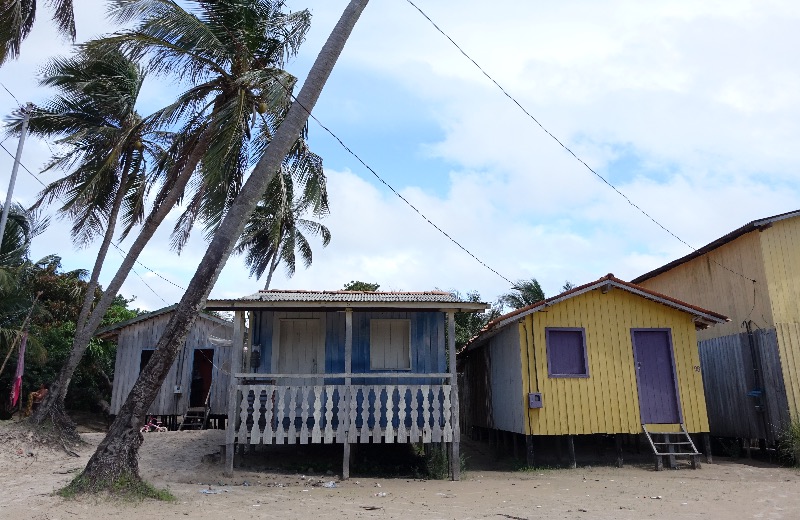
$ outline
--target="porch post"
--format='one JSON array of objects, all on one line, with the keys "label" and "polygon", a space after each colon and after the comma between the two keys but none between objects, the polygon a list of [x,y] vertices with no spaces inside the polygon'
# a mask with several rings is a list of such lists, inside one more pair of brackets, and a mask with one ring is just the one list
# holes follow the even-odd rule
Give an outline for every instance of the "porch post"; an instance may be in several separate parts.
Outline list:
[{"label": "porch post", "polygon": [[448,331],[448,345],[449,371],[451,375],[451,423],[453,430],[450,458],[452,480],[456,481],[460,481],[460,432],[459,409],[458,383],[456,373],[456,361],[455,328],[454,311],[447,311]]},{"label": "porch post", "polygon": [[347,412],[345,415],[345,424],[339,427],[344,428],[343,463],[342,480],[349,479],[350,473],[350,454],[349,431],[351,425],[349,412],[350,408],[351,390],[352,392],[351,383],[352,381],[350,376],[352,369],[352,309],[348,307],[345,311],[345,373],[347,377],[345,379],[345,385],[344,400],[340,395],[340,407],[344,406],[344,408]]},{"label": "porch post", "polygon": [[228,405],[226,427],[225,462],[225,474],[230,477],[233,477],[234,454],[234,448],[236,429],[236,423],[238,404],[238,381],[235,374],[241,370],[243,353],[245,328],[243,311],[236,311],[234,317],[232,346],[229,383],[228,392]]}]

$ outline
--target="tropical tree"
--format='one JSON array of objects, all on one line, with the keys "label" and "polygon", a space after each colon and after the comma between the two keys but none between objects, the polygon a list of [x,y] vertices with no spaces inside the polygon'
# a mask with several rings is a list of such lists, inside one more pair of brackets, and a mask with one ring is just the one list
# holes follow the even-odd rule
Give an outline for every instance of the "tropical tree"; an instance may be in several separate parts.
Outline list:
[{"label": "tropical tree", "polygon": [[353,280],[343,286],[343,290],[348,291],[354,291],[375,292],[380,288],[380,284],[360,281]]},{"label": "tropical tree", "polygon": [[568,280],[567,279],[561,289],[562,292],[566,292],[575,288],[576,287],[573,283]]},{"label": "tropical tree", "polygon": [[502,305],[510,307],[514,309],[519,309],[540,301],[545,299],[545,295],[539,283],[534,277],[529,280],[519,280],[513,284],[511,292],[504,294],[499,297],[499,301]]},{"label": "tropical tree", "polygon": [[[124,233],[143,217],[145,196],[154,179],[148,171],[148,158],[160,157],[166,136],[138,114],[135,107],[144,78],[143,69],[117,51],[100,52],[91,48],[83,48],[75,56],[53,59],[43,69],[41,85],[57,89],[56,95],[31,111],[28,131],[45,139],[55,139],[63,152],[53,157],[46,169],[64,170],[68,174],[44,188],[35,206],[56,201],[62,203],[57,212],[73,221],[72,239],[80,247],[85,247],[98,237],[102,239],[86,289],[80,314],[76,324],[76,331],[83,331],[95,299],[99,276],[120,221],[125,224]],[[80,361],[82,351],[69,359],[52,385],[47,402],[63,404],[72,374]],[[33,421],[40,422],[52,413],[52,404],[38,409]],[[21,127],[20,116],[11,116],[11,132],[19,132]],[[71,425],[59,407],[56,417],[63,426]]]},{"label": "tropical tree", "polygon": [[320,217],[328,213],[327,191],[324,183],[306,183],[304,193],[299,197],[294,197],[294,182],[291,174],[285,171],[274,177],[267,190],[248,221],[236,249],[236,253],[244,253],[246,263],[250,269],[250,274],[260,278],[266,270],[267,274],[264,290],[269,289],[273,275],[279,263],[283,262],[289,277],[293,276],[296,268],[296,251],[306,267],[311,265],[313,258],[311,246],[303,232],[322,238],[323,248],[329,244],[331,235],[327,227],[310,219],[303,218],[305,213],[310,212],[315,216]]},{"label": "tropical tree", "polygon": [[300,135],[331,71],[368,0],[351,0],[311,69],[298,95],[248,179],[233,201],[214,234],[208,248],[162,336],[150,361],[140,374],[105,438],[101,442],[82,473],[70,484],[71,490],[79,492],[118,489],[122,481],[137,483],[141,481],[138,471],[138,450],[144,440],[138,429],[144,424],[146,413],[168,373],[181,345],[216,281],[222,268],[232,252],[249,216]]},{"label": "tropical tree", "polygon": [[[498,306],[494,306],[486,311],[478,313],[474,312],[458,312],[454,314],[456,340],[455,340],[457,351],[461,350],[471,338],[475,337],[490,321],[500,316],[502,309]],[[482,298],[478,291],[468,291],[464,297],[457,291],[451,291],[451,294],[460,300],[472,302],[481,302]]]},{"label": "tropical tree", "polygon": [[[0,10],[0,66],[9,59],[13,59],[19,56],[23,40],[29,35],[35,21],[37,6],[37,0],[3,0]],[[74,17],[73,0],[49,0],[54,9],[53,20],[59,32],[74,42],[76,34]]]},{"label": "tropical tree", "polygon": [[[293,55],[304,38],[310,19],[309,12],[282,13],[282,1],[246,0],[190,1],[196,9],[191,12],[171,0],[114,0],[110,17],[124,26],[135,22],[135,27],[87,44],[87,48],[98,54],[122,52],[130,59],[141,63],[146,70],[161,74],[173,74],[194,84],[174,102],[145,119],[150,128],[177,128],[176,135],[160,163],[161,185],[153,200],[153,206],[101,299],[90,312],[84,326],[76,330],[72,354],[60,380],[67,383],[107,310],[143,249],[176,203],[187,197],[188,181],[195,179],[190,188],[193,192],[174,230],[173,245],[180,251],[196,219],[205,222],[207,233],[212,233],[238,192],[254,155],[262,153],[288,108],[296,79],[281,69],[287,57]],[[313,177],[320,159],[306,147],[302,133],[284,157],[283,167],[295,175]],[[62,420],[53,404],[63,397],[66,386],[58,385],[41,405],[32,419],[39,423],[48,416]]]}]

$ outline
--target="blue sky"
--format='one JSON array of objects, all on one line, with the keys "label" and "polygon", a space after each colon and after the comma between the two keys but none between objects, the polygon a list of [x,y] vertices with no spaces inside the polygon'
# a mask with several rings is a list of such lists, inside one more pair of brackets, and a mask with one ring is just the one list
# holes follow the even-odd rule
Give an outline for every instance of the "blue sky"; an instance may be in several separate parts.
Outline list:
[{"label": "blue sky", "polygon": [[[476,0],[414,0],[427,13],[559,139],[650,214],[690,244],[699,247],[749,221],[798,208],[800,185],[800,74],[795,53],[800,46],[800,3],[789,1],[563,1],[496,0],[490,7]],[[627,280],[691,251],[627,204],[526,117],[404,0],[372,0],[355,30],[314,113],[396,189],[479,258],[511,280],[538,277],[548,295],[557,293],[566,279],[579,284],[611,272]],[[486,301],[508,290],[508,283],[476,262],[417,216],[314,123],[310,126],[310,144],[325,160],[333,213],[324,221],[334,236],[327,249],[316,243],[313,266],[288,279],[280,268],[272,285],[276,288],[335,289],[352,279],[377,282],[386,290],[458,289],[480,291]],[[70,51],[53,33],[43,9],[33,34],[24,45],[22,58],[0,68],[0,80],[22,101],[41,101],[49,94],[36,86],[35,73],[48,56]],[[198,233],[180,257],[169,251],[166,233],[158,235],[145,251],[141,262],[165,277],[185,287],[206,247]],[[302,79],[345,5],[347,0],[290,0],[291,9],[309,8],[313,14],[311,33],[289,70]],[[154,293],[134,274],[121,291],[143,308],[154,309],[179,300],[182,291],[141,268],[137,269]],[[76,251],[68,241],[65,224],[56,220],[34,246],[34,256],[59,253],[66,268],[91,267],[94,249]],[[240,258],[232,258],[211,296],[228,297],[254,292],[262,282],[249,278]],[[76,1],[79,40],[110,30],[96,1]],[[168,102],[178,87],[167,78],[149,78],[140,109],[144,113]],[[26,147],[23,163],[36,172],[51,154],[45,144],[32,139]],[[28,204],[41,186],[21,171],[14,198]],[[12,161],[0,149],[0,195],[4,197]],[[0,88],[0,112],[7,115],[14,107],[14,100]],[[118,259],[111,260],[102,280],[107,282]],[[14,139],[3,144],[13,152]]]}]

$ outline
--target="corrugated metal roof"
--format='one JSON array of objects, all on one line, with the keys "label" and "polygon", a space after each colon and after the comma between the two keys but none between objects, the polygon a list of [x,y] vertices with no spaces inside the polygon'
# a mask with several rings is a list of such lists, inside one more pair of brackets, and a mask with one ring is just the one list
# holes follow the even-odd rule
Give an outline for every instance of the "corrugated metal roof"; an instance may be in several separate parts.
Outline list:
[{"label": "corrugated metal roof", "polygon": [[462,303],[462,301],[447,292],[439,291],[409,292],[324,291],[292,290],[263,290],[253,294],[231,300],[234,301],[251,302],[255,301],[270,302],[364,302],[387,303],[401,302],[406,303],[428,302],[437,303]]}]

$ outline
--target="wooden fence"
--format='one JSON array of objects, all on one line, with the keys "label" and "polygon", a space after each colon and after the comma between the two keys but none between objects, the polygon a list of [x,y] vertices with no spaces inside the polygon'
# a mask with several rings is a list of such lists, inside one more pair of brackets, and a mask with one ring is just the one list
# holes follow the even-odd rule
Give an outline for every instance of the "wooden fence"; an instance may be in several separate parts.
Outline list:
[{"label": "wooden fence", "polygon": [[781,366],[775,329],[753,331],[752,339],[748,333],[744,333],[706,340],[699,343],[699,351],[711,433],[716,436],[755,439],[763,439],[774,444],[789,421],[788,404]]}]

